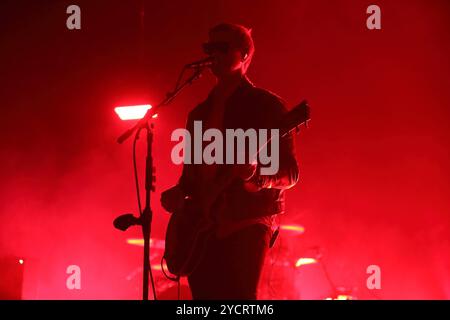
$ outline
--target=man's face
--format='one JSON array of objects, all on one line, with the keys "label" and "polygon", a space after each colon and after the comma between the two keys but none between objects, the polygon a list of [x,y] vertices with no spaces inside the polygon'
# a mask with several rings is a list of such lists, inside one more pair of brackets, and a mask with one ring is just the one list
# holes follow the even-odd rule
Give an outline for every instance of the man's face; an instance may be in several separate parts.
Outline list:
[{"label": "man's face", "polygon": [[219,78],[239,72],[242,72],[242,55],[240,50],[233,45],[233,34],[229,32],[215,32],[210,34],[208,43],[203,45],[205,53],[214,58],[211,68],[214,75]]}]

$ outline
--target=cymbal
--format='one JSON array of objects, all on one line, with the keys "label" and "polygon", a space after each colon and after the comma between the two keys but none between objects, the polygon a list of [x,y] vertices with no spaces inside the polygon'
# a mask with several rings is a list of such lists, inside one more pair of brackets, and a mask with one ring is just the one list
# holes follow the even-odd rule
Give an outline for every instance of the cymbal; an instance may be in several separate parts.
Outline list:
[{"label": "cymbal", "polygon": [[[151,238],[150,241],[150,247],[153,249],[159,249],[164,250],[165,246],[165,240],[158,239],[154,238]],[[144,246],[144,239],[140,238],[129,238],[126,240],[127,244],[128,244],[136,246]]]},{"label": "cymbal", "polygon": [[[285,224],[287,225],[280,225],[280,230],[284,231],[288,231],[284,233],[286,234],[293,235],[300,235],[304,233],[305,232],[305,228],[303,226],[294,224],[290,225]],[[152,249],[159,249],[164,250],[165,246],[165,240],[153,238],[151,238],[150,241],[150,245]],[[128,244],[136,246],[144,246],[144,239],[142,238],[129,238],[126,240],[127,244]]]},{"label": "cymbal", "polygon": [[288,234],[295,235],[300,235],[304,233],[305,232],[305,228],[304,227],[300,225],[293,224],[291,225],[280,225],[280,230],[284,231],[288,231],[287,235]]}]

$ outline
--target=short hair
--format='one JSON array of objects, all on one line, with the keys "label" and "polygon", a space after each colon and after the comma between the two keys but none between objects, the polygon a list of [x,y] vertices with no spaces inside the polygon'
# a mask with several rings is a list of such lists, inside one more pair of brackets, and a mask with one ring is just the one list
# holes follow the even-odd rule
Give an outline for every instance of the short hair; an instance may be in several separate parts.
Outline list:
[{"label": "short hair", "polygon": [[250,60],[254,53],[255,49],[253,40],[251,34],[252,30],[243,26],[238,24],[226,23],[220,23],[209,30],[209,34],[220,32],[229,32],[233,34],[235,41],[234,45],[240,50],[243,56],[248,55],[248,60]]}]

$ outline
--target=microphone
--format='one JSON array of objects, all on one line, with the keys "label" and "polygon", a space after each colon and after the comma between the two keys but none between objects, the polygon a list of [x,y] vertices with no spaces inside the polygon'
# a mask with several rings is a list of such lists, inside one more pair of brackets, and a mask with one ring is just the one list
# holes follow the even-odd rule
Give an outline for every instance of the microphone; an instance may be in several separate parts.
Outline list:
[{"label": "microphone", "polygon": [[210,56],[210,57],[205,58],[185,65],[185,68],[196,68],[207,67],[211,65],[212,65],[214,58]]},{"label": "microphone", "polygon": [[122,231],[124,231],[128,229],[131,226],[140,224],[140,219],[135,217],[131,214],[124,214],[115,219],[113,223],[114,227]]}]

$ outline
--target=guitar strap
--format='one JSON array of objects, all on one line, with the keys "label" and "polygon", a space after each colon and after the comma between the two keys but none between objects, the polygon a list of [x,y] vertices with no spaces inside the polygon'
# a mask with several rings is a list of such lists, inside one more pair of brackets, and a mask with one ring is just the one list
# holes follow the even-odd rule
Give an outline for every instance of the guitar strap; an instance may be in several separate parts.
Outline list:
[{"label": "guitar strap", "polygon": [[280,227],[278,226],[276,230],[273,233],[269,243],[269,248],[272,248],[274,245],[277,238],[279,234],[279,231]]}]

